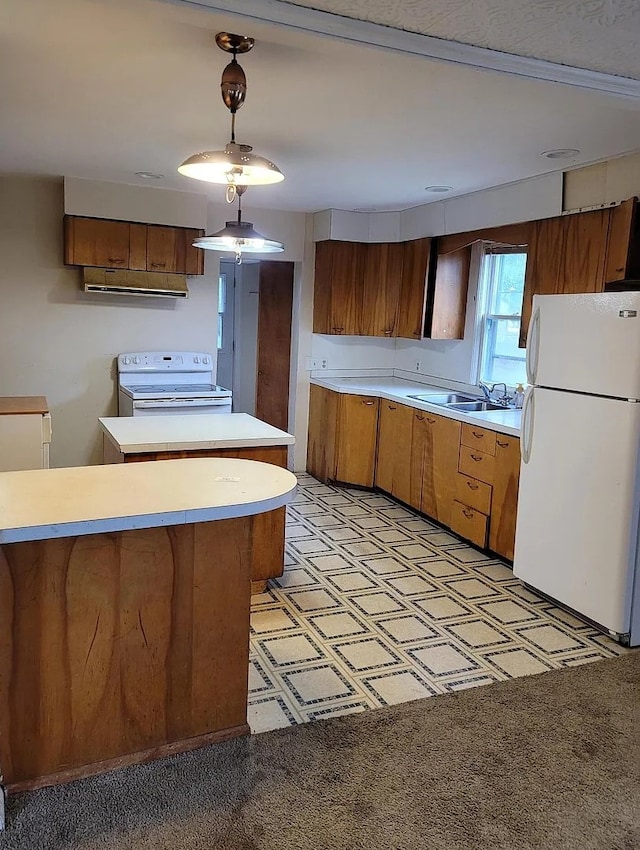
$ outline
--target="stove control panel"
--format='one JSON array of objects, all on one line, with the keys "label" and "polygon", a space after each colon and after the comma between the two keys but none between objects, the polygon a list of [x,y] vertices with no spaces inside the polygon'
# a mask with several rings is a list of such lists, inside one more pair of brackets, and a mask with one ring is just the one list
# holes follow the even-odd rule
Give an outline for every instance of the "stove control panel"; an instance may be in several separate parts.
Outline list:
[{"label": "stove control panel", "polygon": [[207,372],[212,371],[213,358],[211,354],[204,352],[133,352],[118,355],[118,373],[133,372]]}]

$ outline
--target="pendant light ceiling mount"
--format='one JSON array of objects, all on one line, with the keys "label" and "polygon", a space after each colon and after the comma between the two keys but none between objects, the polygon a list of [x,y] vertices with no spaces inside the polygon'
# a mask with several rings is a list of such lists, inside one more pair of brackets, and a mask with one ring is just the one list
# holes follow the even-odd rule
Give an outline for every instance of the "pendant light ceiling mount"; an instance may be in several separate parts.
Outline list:
[{"label": "pendant light ceiling mount", "polygon": [[231,114],[231,138],[223,151],[204,151],[191,156],[178,167],[178,171],[187,176],[207,182],[227,184],[226,198],[229,203],[234,202],[239,186],[266,185],[282,181],[284,176],[278,167],[271,161],[254,153],[251,145],[237,143],[235,137],[235,115],[245,101],[247,89],[246,77],[244,71],[237,61],[237,54],[247,53],[253,48],[255,41],[251,37],[224,32],[220,32],[215,37],[218,47],[225,52],[232,53],[232,60],[224,69],[221,80],[221,93],[223,101]]}]

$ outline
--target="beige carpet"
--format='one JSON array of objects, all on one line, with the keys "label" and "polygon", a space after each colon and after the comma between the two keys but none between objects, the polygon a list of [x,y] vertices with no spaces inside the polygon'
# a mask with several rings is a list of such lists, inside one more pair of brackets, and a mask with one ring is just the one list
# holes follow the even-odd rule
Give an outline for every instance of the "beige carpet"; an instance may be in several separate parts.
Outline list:
[{"label": "beige carpet", "polygon": [[0,850],[51,850],[55,848],[129,850],[323,850],[410,850],[525,850],[637,850],[640,846],[640,651],[620,658],[514,680],[356,715],[271,732],[54,789],[47,789],[10,800],[8,830],[0,840]]}]

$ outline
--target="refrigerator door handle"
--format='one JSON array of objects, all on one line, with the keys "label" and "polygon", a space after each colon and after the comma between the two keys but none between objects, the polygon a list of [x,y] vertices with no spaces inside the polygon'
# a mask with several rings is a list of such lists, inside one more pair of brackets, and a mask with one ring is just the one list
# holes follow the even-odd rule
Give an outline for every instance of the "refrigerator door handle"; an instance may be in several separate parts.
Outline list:
[{"label": "refrigerator door handle", "polygon": [[530,387],[526,393],[523,405],[521,425],[521,456],[523,464],[528,464],[530,459],[533,439],[533,430],[535,409],[534,392],[534,388]]},{"label": "refrigerator door handle", "polygon": [[535,384],[537,372],[539,356],[540,316],[540,308],[536,307],[531,318],[528,330],[525,361],[527,380],[528,384]]}]

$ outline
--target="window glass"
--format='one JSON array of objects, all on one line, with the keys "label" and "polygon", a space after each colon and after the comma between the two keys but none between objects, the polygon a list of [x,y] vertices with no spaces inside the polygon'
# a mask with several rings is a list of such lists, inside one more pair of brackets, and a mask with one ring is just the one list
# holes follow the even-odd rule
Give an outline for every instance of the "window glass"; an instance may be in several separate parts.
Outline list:
[{"label": "window glass", "polygon": [[527,255],[524,251],[494,249],[484,254],[482,262],[481,279],[485,292],[484,302],[486,306],[481,323],[482,333],[480,367],[480,380],[489,384],[503,382],[512,387],[526,382],[525,350],[518,347]]},{"label": "window glass", "polygon": [[219,277],[218,292],[218,315],[217,338],[217,349],[222,351],[224,340],[224,315],[226,307],[226,275],[222,273]]}]

